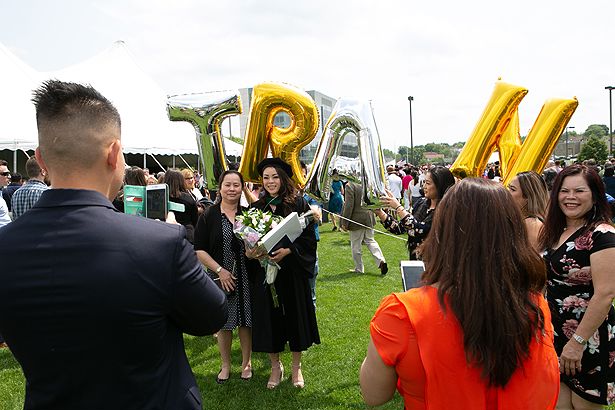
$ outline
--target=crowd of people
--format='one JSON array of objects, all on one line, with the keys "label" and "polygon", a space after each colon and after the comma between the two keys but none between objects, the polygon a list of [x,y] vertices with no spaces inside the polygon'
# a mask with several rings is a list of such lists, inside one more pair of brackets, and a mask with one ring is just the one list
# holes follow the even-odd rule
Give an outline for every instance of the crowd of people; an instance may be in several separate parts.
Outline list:
[{"label": "crowd of people", "polygon": [[[231,358],[232,333],[237,329],[241,350],[240,379],[252,380],[252,352],[268,353],[271,368],[265,389],[277,389],[285,376],[281,353],[290,350],[291,385],[301,390],[307,384],[302,371],[303,352],[321,342],[316,316],[316,277],[318,273],[319,204],[295,186],[292,167],[278,158],[266,158],[257,165],[260,184],[247,184],[238,170],[223,171],[215,193],[204,190],[195,171],[170,169],[158,175],[123,163],[120,117],[111,103],[91,87],[51,80],[34,93],[40,146],[26,164],[27,182],[10,172],[7,161],[0,161],[0,241],[7,246],[0,247],[0,332],[22,368],[26,379],[26,409],[115,408],[201,409],[202,400],[184,350],[183,334],[216,335],[221,364],[215,380],[222,385],[233,376]],[[365,403],[376,406],[390,400],[397,389],[404,398],[406,408],[531,409],[597,409],[615,402],[615,277],[611,266],[615,258],[615,229],[612,224],[613,165],[609,161],[601,171],[595,164],[550,164],[543,174],[519,172],[505,188],[499,180],[499,164],[490,165],[482,177],[456,181],[447,166],[387,167],[388,192],[379,199],[383,209],[373,211],[362,207],[363,187],[334,171],[328,207],[335,230],[349,231],[355,273],[364,273],[361,246],[367,245],[381,274],[387,274],[388,263],[373,234],[377,219],[390,233],[407,235],[408,259],[424,261],[425,271],[419,287],[384,297],[371,322],[369,346],[358,377]],[[315,212],[315,218],[294,241],[284,238],[268,254],[248,246],[233,233],[237,217],[250,207],[284,218],[292,213]],[[122,214],[124,185],[168,184],[170,200],[184,205],[184,211],[171,213],[165,222]],[[269,281],[268,265],[277,264],[276,280]]]}]

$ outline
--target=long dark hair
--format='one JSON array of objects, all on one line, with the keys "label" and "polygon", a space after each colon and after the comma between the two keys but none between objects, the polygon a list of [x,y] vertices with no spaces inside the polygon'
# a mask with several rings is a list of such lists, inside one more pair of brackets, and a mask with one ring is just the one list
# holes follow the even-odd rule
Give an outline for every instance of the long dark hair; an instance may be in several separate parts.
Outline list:
[{"label": "long dark hair", "polygon": [[436,187],[438,195],[438,201],[442,200],[446,192],[449,188],[455,184],[455,180],[453,175],[448,168],[441,166],[436,166],[427,171],[431,176],[431,178]]},{"label": "long dark hair", "polygon": [[164,181],[169,187],[169,196],[173,198],[179,198],[181,195],[181,193],[186,191],[185,179],[182,173],[177,170],[172,169],[165,172]]},{"label": "long dark hair", "polygon": [[547,215],[544,225],[539,235],[539,242],[542,249],[550,249],[558,242],[560,237],[566,226],[566,218],[560,207],[558,198],[561,187],[565,178],[569,176],[578,175],[583,176],[592,193],[592,198],[594,205],[590,211],[585,215],[585,227],[584,232],[595,227],[601,223],[609,223],[611,215],[610,209],[606,199],[604,183],[593,168],[582,165],[573,165],[563,169],[557,176],[554,181],[550,196]]},{"label": "long dark hair", "polygon": [[[278,197],[280,197],[285,208],[285,209],[290,210],[295,208],[298,194],[298,189],[293,181],[283,169],[277,166],[273,165],[269,165],[262,170],[271,167],[275,169],[281,181],[280,188],[278,193]],[[269,196],[268,191],[266,196]]]},{"label": "long dark hair", "polygon": [[125,174],[124,181],[126,185],[146,186],[147,183],[143,169],[136,166],[133,166],[125,170]]},{"label": "long dark hair", "polygon": [[515,206],[511,206],[513,198],[503,186],[495,182],[479,178],[467,178],[451,187],[436,209],[431,231],[424,244],[423,253],[426,269],[423,279],[427,285],[437,284],[440,304],[446,312],[445,298],[462,328],[466,358],[469,364],[482,369],[482,377],[492,386],[503,387],[528,356],[530,343],[544,328],[544,316],[534,300],[546,284],[546,270],[542,259],[530,246],[520,210]]},{"label": "long dark hair", "polygon": [[[241,173],[235,170],[230,169],[225,171],[220,175],[218,182],[218,193],[216,198],[215,203],[218,204],[220,203],[222,198],[220,192],[223,183],[226,176],[231,175],[236,175],[239,177],[241,184],[243,190],[244,185],[244,181],[243,177]],[[238,211],[241,210],[241,199],[238,203],[237,208]]]}]

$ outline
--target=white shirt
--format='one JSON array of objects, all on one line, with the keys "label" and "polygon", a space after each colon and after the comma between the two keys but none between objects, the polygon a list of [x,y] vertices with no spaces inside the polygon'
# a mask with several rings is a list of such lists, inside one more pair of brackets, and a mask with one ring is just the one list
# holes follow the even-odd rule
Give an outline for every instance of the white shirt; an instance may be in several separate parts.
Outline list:
[{"label": "white shirt", "polygon": [[4,199],[0,196],[0,227],[2,227],[11,222],[11,219],[9,215],[8,207]]},{"label": "white shirt", "polygon": [[387,180],[389,184],[390,191],[392,192],[394,197],[398,199],[401,198],[402,184],[402,179],[397,175],[393,173],[387,175]]}]

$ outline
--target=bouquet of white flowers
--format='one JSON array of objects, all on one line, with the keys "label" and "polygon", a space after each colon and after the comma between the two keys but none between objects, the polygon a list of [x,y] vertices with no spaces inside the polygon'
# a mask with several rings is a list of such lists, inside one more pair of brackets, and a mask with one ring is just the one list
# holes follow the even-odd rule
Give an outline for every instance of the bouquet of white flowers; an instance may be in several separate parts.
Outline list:
[{"label": "bouquet of white flowers", "polygon": [[265,249],[260,242],[260,239],[272,230],[281,222],[283,218],[268,212],[251,207],[248,211],[243,211],[241,215],[237,215],[235,219],[234,232],[237,237],[243,240],[246,246],[251,249],[260,247],[264,257],[259,258],[261,265],[266,269],[265,284],[269,284],[275,308],[279,306],[278,299],[274,283],[280,266],[269,258]]},{"label": "bouquet of white flowers", "polygon": [[311,209],[300,216],[294,211],[285,218],[253,208],[252,208],[235,217],[234,232],[246,245],[249,249],[259,248],[258,254],[262,255],[259,259],[266,271],[265,278],[265,283],[270,286],[273,301],[275,307],[279,307],[278,298],[274,284],[280,266],[269,258],[268,254],[279,242],[282,238],[286,237],[292,242],[299,237],[301,233],[315,218],[315,211]]}]

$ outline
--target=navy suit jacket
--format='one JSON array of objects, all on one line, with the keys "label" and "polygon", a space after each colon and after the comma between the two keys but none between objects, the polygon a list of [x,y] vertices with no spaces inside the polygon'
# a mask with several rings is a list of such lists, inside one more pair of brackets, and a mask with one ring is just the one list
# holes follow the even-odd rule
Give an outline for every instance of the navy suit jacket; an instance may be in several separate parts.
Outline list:
[{"label": "navy suit jacket", "polygon": [[186,241],[184,227],[119,213],[103,195],[95,191],[52,189],[45,192],[27,215],[0,229],[0,261],[0,330],[23,369],[26,380],[25,409],[202,409],[201,398],[184,350],[183,333],[202,336],[216,331],[228,320],[225,296],[203,270],[191,245]]}]

